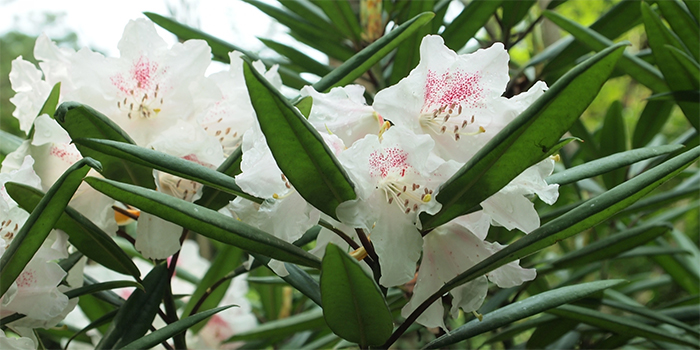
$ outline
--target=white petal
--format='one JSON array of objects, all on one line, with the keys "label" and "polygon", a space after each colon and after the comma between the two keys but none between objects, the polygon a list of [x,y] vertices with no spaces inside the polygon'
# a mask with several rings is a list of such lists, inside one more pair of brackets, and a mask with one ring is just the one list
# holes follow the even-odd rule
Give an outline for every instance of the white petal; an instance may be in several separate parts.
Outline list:
[{"label": "white petal", "polygon": [[146,259],[164,259],[176,253],[180,248],[180,239],[182,232],[182,227],[145,212],[142,212],[138,220],[135,247]]},{"label": "white petal", "polygon": [[31,338],[24,337],[14,338],[10,338],[6,337],[4,331],[0,330],[0,348],[8,350],[32,350],[37,348]]},{"label": "white petal", "polygon": [[46,114],[42,114],[41,116],[37,117],[34,123],[35,128],[35,132],[32,139],[32,145],[37,146],[43,145],[49,143],[62,143],[67,144],[71,142],[71,139],[68,133],[59,125],[57,121]]},{"label": "white petal", "polygon": [[512,192],[505,192],[501,191],[493,195],[481,203],[484,212],[491,217],[493,221],[509,230],[516,228],[523,232],[528,233],[539,227],[540,223],[539,216],[532,202],[521,194]]}]

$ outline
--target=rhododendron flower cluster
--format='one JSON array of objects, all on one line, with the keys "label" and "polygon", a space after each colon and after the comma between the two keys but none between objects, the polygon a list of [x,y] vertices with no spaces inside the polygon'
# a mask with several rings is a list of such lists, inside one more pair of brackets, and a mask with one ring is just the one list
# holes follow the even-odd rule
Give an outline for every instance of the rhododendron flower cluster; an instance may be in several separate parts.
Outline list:
[{"label": "rhododendron flower cluster", "polygon": [[[308,121],[321,136],[355,186],[357,198],[339,205],[334,219],[307,203],[279,168],[266,140],[277,135],[265,135],[259,126],[246,89],[240,53],[230,53],[230,70],[206,76],[212,51],[203,40],[189,40],[169,47],[147,20],[130,21],[119,44],[120,58],[107,57],[87,49],[76,51],[60,49],[44,35],[36,43],[35,56],[40,62],[40,70],[20,57],[13,62],[12,87],[18,94],[12,99],[22,130],[33,136],[3,162],[1,181],[19,181],[46,191],[63,171],[82,157],[68,135],[50,115],[37,115],[54,84],[61,82],[60,101],[77,101],[98,110],[126,132],[135,144],[215,169],[240,146],[242,150],[241,172],[234,179],[245,193],[263,200],[260,204],[238,196],[221,212],[291,243],[299,239],[306,231],[324,221],[313,252],[320,255],[328,241],[348,247],[349,240],[359,243],[361,235],[368,237],[382,274],[378,282],[385,287],[400,286],[416,278],[413,296],[401,313],[406,316],[443,284],[503,247],[485,240],[492,224],[528,233],[540,226],[532,201],[534,194],[549,205],[557,201],[557,185],[548,185],[543,179],[553,171],[554,161],[548,158],[530,168],[481,204],[482,209],[427,232],[422,230],[421,213],[436,214],[443,204],[436,199],[442,185],[502,129],[548,89],[544,83],[537,83],[528,91],[512,98],[502,97],[508,80],[508,55],[501,43],[461,56],[446,47],[439,36],[426,36],[421,43],[419,65],[402,81],[377,93],[371,106],[364,101],[364,88],[358,85],[339,86],[324,94],[308,86],[299,91],[302,97],[311,96],[312,105]],[[56,231],[2,300],[2,315],[16,311],[39,323],[26,322],[28,327],[53,326],[74,306],[62,293],[67,287],[56,287],[66,274],[54,261],[67,255],[65,234]],[[136,225],[134,247],[145,258],[159,261],[179,252],[186,229],[152,214],[140,213]],[[521,268],[516,260],[452,291],[452,313],[477,311],[483,301],[490,281],[505,289],[535,278],[535,270]],[[70,204],[111,235],[118,231],[113,211],[115,201],[87,187],[80,189]],[[191,203],[201,198],[203,185],[154,169],[153,182],[157,191]],[[28,215],[3,192],[0,252],[4,250]],[[442,304],[433,304],[417,321],[427,326],[444,328]],[[282,85],[276,66],[268,70],[259,62],[253,64],[278,90]],[[288,274],[283,264],[272,261],[269,266],[282,277]]]}]

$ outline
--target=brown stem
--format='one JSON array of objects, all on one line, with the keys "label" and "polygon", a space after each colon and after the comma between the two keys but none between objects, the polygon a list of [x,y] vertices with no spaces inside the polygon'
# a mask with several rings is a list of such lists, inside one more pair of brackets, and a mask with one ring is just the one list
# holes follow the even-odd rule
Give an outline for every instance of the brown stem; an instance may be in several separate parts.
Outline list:
[{"label": "brown stem", "polygon": [[372,244],[366,235],[363,229],[359,228],[356,228],[355,230],[363,246],[364,247],[368,254],[374,261],[378,262],[379,260],[376,252]]}]

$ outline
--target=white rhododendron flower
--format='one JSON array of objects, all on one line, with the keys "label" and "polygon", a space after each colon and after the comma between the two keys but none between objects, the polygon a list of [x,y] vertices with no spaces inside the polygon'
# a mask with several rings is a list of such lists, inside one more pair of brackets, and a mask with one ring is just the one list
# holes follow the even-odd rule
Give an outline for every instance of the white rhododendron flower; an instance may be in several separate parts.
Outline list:
[{"label": "white rhododendron flower", "polygon": [[405,78],[398,83],[377,93],[373,107],[382,117],[412,130],[416,133],[429,135],[436,141],[436,153],[444,158],[465,162],[493,136],[500,130],[491,130],[490,124],[499,120],[496,106],[508,83],[508,64],[509,57],[502,44],[496,43],[491,47],[466,55],[458,55],[443,44],[443,39],[438,36],[426,36],[421,43],[420,50],[421,57],[419,65]]},{"label": "white rhododendron flower", "polygon": [[313,102],[308,121],[322,134],[329,132],[338,136],[347,146],[369,134],[377,134],[384,123],[382,118],[372,107],[367,105],[363,95],[365,90],[362,85],[349,85],[344,87],[335,87],[328,93],[319,93],[310,86],[304,87],[301,91],[301,97],[311,96]]},{"label": "white rhododendron flower", "polygon": [[31,350],[36,349],[36,346],[31,338],[25,337],[7,337],[4,331],[0,330],[0,348],[7,350]]},{"label": "white rhododendron flower", "polygon": [[[408,304],[402,309],[402,315],[406,317],[431,295],[447,282],[502,248],[499,243],[491,243],[484,241],[488,228],[488,217],[479,212],[458,219],[437,228],[424,237],[423,246],[423,256],[412,297]],[[487,278],[502,288],[507,288],[519,285],[526,281],[533,280],[536,274],[534,269],[524,269],[519,266],[517,260],[490,272],[487,276],[479,277],[472,281],[453,289],[450,293],[453,297],[451,311],[452,317],[457,317],[459,308],[467,312],[475,311],[481,306],[488,290]],[[447,330],[443,320],[443,307],[441,302],[434,302],[416,321],[428,327],[440,327]]]},{"label": "white rhododendron flower", "polygon": [[434,215],[441,207],[434,199],[434,192],[445,179],[439,167],[446,162],[430,156],[435,142],[427,135],[417,135],[405,128],[396,126],[390,128],[381,135],[369,135],[353,144],[350,148],[340,154],[338,158],[354,181],[358,199],[341,203],[337,209],[338,217],[344,224],[369,231],[382,267],[381,283],[386,286],[400,285],[414,278],[415,264],[419,257],[422,244],[419,229],[418,214],[424,212]]}]

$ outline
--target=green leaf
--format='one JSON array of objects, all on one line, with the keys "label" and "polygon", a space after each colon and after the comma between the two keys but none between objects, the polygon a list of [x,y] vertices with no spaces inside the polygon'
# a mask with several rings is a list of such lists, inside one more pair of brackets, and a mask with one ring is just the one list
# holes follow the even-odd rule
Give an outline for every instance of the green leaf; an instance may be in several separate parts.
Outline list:
[{"label": "green leaf", "polygon": [[[637,1],[621,1],[597,19],[589,28],[609,39],[614,39],[636,26],[640,21],[640,9]],[[558,52],[543,69],[544,74],[558,71],[574,63],[580,57],[590,51],[588,47],[573,39],[572,38],[562,40],[562,44],[557,48]]]},{"label": "green leaf", "polygon": [[672,248],[649,246],[641,246],[628,251],[624,253],[617,256],[616,259],[631,258],[641,256],[666,255],[689,254],[687,250],[680,248]]},{"label": "green leaf", "polygon": [[238,333],[227,339],[225,343],[237,341],[247,341],[277,337],[280,338],[285,338],[291,335],[308,330],[313,330],[327,327],[323,317],[323,310],[320,308],[314,308],[314,309],[282,319],[267,322],[252,329],[247,331]]},{"label": "green leaf", "polygon": [[246,250],[268,256],[283,261],[287,261],[316,268],[320,267],[319,259],[303,250],[267,233],[212,210],[197,205],[168,195],[136,186],[117,182],[111,180],[89,177],[85,181],[95,189],[119,201],[125,202],[145,211],[210,238],[226,244],[230,244]]},{"label": "green leaf", "polygon": [[421,215],[424,230],[434,228],[470,211],[499,190],[524,170],[539,161],[544,153],[558,143],[560,138],[583,112],[596,95],[611,72],[623,49],[622,45],[616,45],[601,52],[578,66],[565,75],[526,110],[513,120],[469,160],[456,174],[440,187],[436,200],[444,206],[435,216]]},{"label": "green leaf", "polygon": [[697,91],[700,87],[700,64],[692,59],[688,54],[681,50],[675,47],[669,45],[665,45],[666,48],[685,71],[687,75],[690,79],[690,83],[694,86],[694,90],[691,91]]},{"label": "green leaf", "polygon": [[53,87],[50,92],[39,113],[38,116],[45,114],[48,114],[49,116],[53,116],[55,112],[59,102],[60,94],[61,82],[57,82]]},{"label": "green leaf", "polygon": [[505,42],[510,35],[511,29],[526,17],[531,7],[536,3],[536,0],[521,0],[519,1],[504,1],[502,4],[503,11],[501,21],[501,27],[503,31],[504,40]]},{"label": "green leaf", "polygon": [[[626,127],[623,119],[622,112],[623,107],[621,102],[615,100],[609,107],[600,132],[600,151],[601,156],[606,156],[626,151],[627,149],[627,140]],[[613,187],[625,181],[627,174],[628,167],[624,166],[603,174],[603,179],[605,184],[608,189]]]},{"label": "green leaf", "polygon": [[632,313],[643,316],[649,319],[660,322],[669,324],[684,330],[689,333],[695,334],[696,336],[700,336],[700,331],[686,324],[655,310],[652,310],[642,306],[637,306],[611,300],[603,299],[602,302],[603,305],[611,307]]},{"label": "green leaf", "polygon": [[625,317],[606,314],[599,311],[572,305],[563,305],[547,312],[560,316],[576,320],[604,330],[610,331],[616,334],[636,336],[652,340],[668,341],[677,344],[689,345],[696,348],[700,346],[700,342],[695,338],[684,338],[673,334],[663,329],[647,325],[643,323]]},{"label": "green leaf", "polygon": [[[232,280],[228,279],[219,285],[215,284],[222,279],[230,272],[240,265],[243,252],[237,247],[230,245],[222,245],[218,251],[208,270],[202,278],[196,285],[196,289],[192,294],[181,315],[190,315],[195,306],[205,294],[211,293],[199,308],[199,311],[209,310],[216,307],[221,301],[230,285]],[[198,333],[205,324],[203,322],[192,325],[191,329],[194,333]],[[210,289],[216,285],[216,289],[212,291]]]},{"label": "green leaf", "polygon": [[309,116],[311,112],[313,103],[313,99],[311,96],[307,96],[298,101],[295,105],[295,106],[304,117],[308,119]]},{"label": "green leaf", "polygon": [[632,138],[632,148],[638,148],[646,146],[661,130],[670,116],[674,103],[667,101],[654,101],[648,100],[636,124]]},{"label": "green leaf", "polygon": [[[79,331],[72,335],[66,342],[64,349],[68,349],[71,341],[80,337],[85,334],[89,331],[96,328],[106,325],[113,319],[118,311],[116,309],[105,313],[98,318],[91,322],[86,326]],[[82,311],[82,305],[81,308]]]},{"label": "green leaf", "polygon": [[558,269],[576,266],[583,266],[590,263],[604,260],[616,256],[633,248],[644,244],[655,238],[665,234],[672,230],[674,227],[667,223],[643,225],[621,232],[591,243],[583,248],[567,253],[551,263],[554,268]]},{"label": "green leaf", "polygon": [[192,161],[135,145],[118,141],[82,138],[73,138],[74,143],[80,147],[111,156],[127,164],[131,163],[167,172],[173,175],[198,182],[204,185],[260,203],[263,201],[247,194],[236,184],[234,178],[223,173],[209,168]]},{"label": "green leaf", "polygon": [[320,7],[337,29],[346,37],[357,43],[360,42],[361,38],[362,29],[354,12],[348,0],[337,0],[333,1],[319,0],[311,0],[314,4]]},{"label": "green leaf", "polygon": [[[668,91],[668,88],[660,71],[653,66],[634,55],[627,53],[623,54],[615,68],[629,75],[634,79],[656,92]],[[571,34],[580,42],[592,50],[600,51],[615,44],[612,41],[594,30],[584,27],[579,24],[556,13],[549,11],[545,11],[543,15],[553,22],[558,26]]]},{"label": "green leaf", "polygon": [[[69,237],[69,242],[89,258],[103,266],[116,272],[137,277],[141,276],[139,270],[131,259],[113,240],[110,236],[81,214],[68,205],[63,213],[55,224],[55,228],[63,230]],[[6,187],[8,193],[21,207],[29,212],[33,211],[45,194],[37,189],[22,184],[8,183]]]},{"label": "green leaf", "polygon": [[700,28],[689,12],[685,10],[679,0],[668,0],[666,1],[656,1],[662,14],[671,28],[687,48],[687,52],[693,55],[695,63],[700,61]]},{"label": "green leaf", "polygon": [[679,173],[700,157],[700,146],[667,161],[648,171],[604,193],[585,202],[574,209],[542,226],[478,263],[468,270],[449,281],[428,299],[433,301],[454,288],[470,281],[510,262],[524,257],[591,227],[611,217],[617,212],[633,203]]},{"label": "green leaf", "polygon": [[261,38],[257,38],[268,47],[272,49],[281,55],[287,57],[291,62],[293,64],[300,67],[305,71],[315,74],[319,76],[323,76],[331,72],[333,70],[328,66],[319,62],[298,50],[294,48],[277,42],[272,40]]},{"label": "green leaf", "polygon": [[69,299],[75,298],[84,295],[95,293],[101,291],[114,289],[131,287],[135,287],[140,290],[144,290],[144,287],[140,284],[136,282],[132,281],[110,281],[108,282],[98,283],[86,285],[85,286],[69,290],[64,293]]},{"label": "green leaf", "polygon": [[142,284],[146,292],[138,289],[134,291],[119,309],[114,319],[107,332],[97,345],[95,349],[103,349],[120,348],[122,346],[142,337],[149,329],[155,317],[169,281],[168,276],[168,270],[165,262],[155,266],[144,279]]},{"label": "green leaf", "polygon": [[[73,102],[65,102],[59,106],[55,114],[55,118],[68,133],[73,140],[80,138],[96,138],[134,144],[133,140],[116,124],[106,116],[88,106]],[[155,188],[151,169],[143,166],[132,164],[126,161],[77,145],[79,151],[85,157],[91,157],[99,161],[102,165],[101,174],[107,178],[148,188]]]},{"label": "green leaf", "polygon": [[[656,63],[663,74],[668,85],[672,91],[698,90],[693,87],[693,80],[697,81],[696,77],[688,76],[684,69],[674,57],[665,45],[670,45],[682,50],[683,46],[662,22],[658,15],[652,11],[650,7],[646,2],[642,2],[641,7],[643,18],[649,45],[654,55]],[[690,123],[696,130],[700,130],[700,119],[696,117],[700,114],[700,104],[696,102],[688,102],[676,101]]]},{"label": "green leaf", "polygon": [[482,28],[501,5],[503,0],[475,0],[470,2],[450,24],[446,25],[442,37],[444,38],[446,46],[456,51],[462,48],[477,32],[481,28]]},{"label": "green leaf", "polygon": [[642,160],[670,153],[680,149],[685,148],[681,145],[668,145],[636,149],[615,154],[602,158],[553,174],[546,178],[547,183],[552,184],[558,184],[562,186],[573,182],[599,175],[618,168],[636,163]]},{"label": "green leaf", "polygon": [[[391,74],[387,85],[394,85],[409,74],[410,71],[418,65],[420,58],[420,45],[423,39],[426,35],[431,34],[431,26],[422,26],[411,35],[400,43],[395,54],[392,66]],[[429,11],[433,9],[434,1],[422,0],[424,1],[415,1],[409,2],[408,11],[408,16],[413,17]]]},{"label": "green leaf", "polygon": [[121,347],[124,349],[148,349],[156,346],[166,340],[180,333],[184,332],[189,328],[196,324],[217,313],[232,307],[232,305],[228,306],[224,306],[202,312],[196,314],[182,319],[172,323],[147,335],[137,339]]},{"label": "green leaf", "polygon": [[[218,210],[223,207],[229,204],[236,196],[205,185],[205,186],[202,190],[202,197],[194,203],[201,205],[210,209]],[[232,154],[228,156],[224,162],[216,170],[232,178],[241,173],[240,164],[242,160],[242,151],[239,146]]]},{"label": "green leaf", "polygon": [[582,298],[594,293],[622,284],[625,280],[603,280],[558,288],[554,290],[544,292],[506,306],[484,315],[481,321],[475,319],[460,327],[428,343],[424,348],[431,349],[441,348],[506,325],[510,325],[516,321]]},{"label": "green leaf", "polygon": [[25,141],[18,136],[14,135],[0,129],[0,155],[4,156],[13,152]]},{"label": "green leaf", "polygon": [[371,277],[367,275],[357,261],[333,244],[328,244],[322,263],[321,279],[320,283],[324,317],[328,325],[335,334],[349,341],[358,343],[362,349],[372,345],[380,345],[390,337],[393,327],[391,313],[378,287]]},{"label": "green leaf", "polygon": [[[285,267],[289,274],[280,278],[295,288],[315,303],[320,306],[322,305],[319,283],[303,270],[296,265],[285,263]],[[269,264],[270,260],[269,258],[256,254],[252,254],[257,262],[267,265]]]},{"label": "green leaf", "polygon": [[700,3],[696,1],[692,0],[683,0],[689,11],[694,18],[696,23],[700,20]]},{"label": "green leaf", "polygon": [[[57,179],[13,238],[9,246],[0,259],[0,296],[4,295],[7,290],[24,269],[56,224],[73,195],[81,183],[83,178],[91,168],[100,169],[100,163],[90,158],[83,158],[70,167]],[[11,182],[5,184],[11,186]]]},{"label": "green leaf", "polygon": [[310,204],[330,216],[337,219],[335,211],[339,203],[356,198],[352,182],[336,158],[318,133],[298,111],[247,62],[244,66],[244,73],[252,104],[255,110],[262,131],[266,136],[266,141],[280,169],[301,196]]},{"label": "green leaf", "polygon": [[431,21],[434,16],[434,13],[422,13],[399,26],[362,50],[347,60],[341,65],[313,85],[314,89],[320,92],[325,92],[336,86],[344,86],[351,83],[361,76],[380,60],[421,27]]}]

